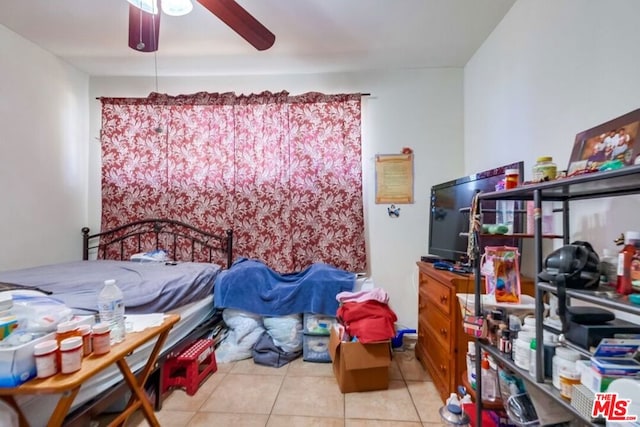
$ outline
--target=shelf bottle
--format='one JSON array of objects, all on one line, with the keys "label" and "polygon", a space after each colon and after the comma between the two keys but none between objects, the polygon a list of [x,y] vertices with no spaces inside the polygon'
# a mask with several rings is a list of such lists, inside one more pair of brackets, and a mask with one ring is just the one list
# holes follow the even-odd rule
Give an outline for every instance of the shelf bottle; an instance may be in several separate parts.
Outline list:
[{"label": "shelf bottle", "polygon": [[486,353],[483,358],[481,363],[482,399],[484,401],[495,402],[497,395],[497,379],[495,374],[492,370]]},{"label": "shelf bottle", "polygon": [[618,255],[617,277],[616,288],[616,292],[623,295],[627,295],[632,293],[631,262],[636,255],[636,251],[639,250],[640,244],[640,232],[633,231],[629,231],[625,234],[624,245]]}]

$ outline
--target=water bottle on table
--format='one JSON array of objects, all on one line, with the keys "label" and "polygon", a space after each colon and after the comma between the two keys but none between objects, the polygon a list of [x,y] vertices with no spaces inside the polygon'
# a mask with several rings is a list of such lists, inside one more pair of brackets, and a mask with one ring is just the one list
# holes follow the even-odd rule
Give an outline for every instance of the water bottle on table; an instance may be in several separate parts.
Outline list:
[{"label": "water bottle on table", "polygon": [[108,323],[110,327],[111,344],[122,342],[125,336],[125,330],[124,313],[125,309],[122,292],[118,287],[115,280],[111,279],[104,282],[104,286],[99,295],[98,306],[99,310],[100,322]]}]

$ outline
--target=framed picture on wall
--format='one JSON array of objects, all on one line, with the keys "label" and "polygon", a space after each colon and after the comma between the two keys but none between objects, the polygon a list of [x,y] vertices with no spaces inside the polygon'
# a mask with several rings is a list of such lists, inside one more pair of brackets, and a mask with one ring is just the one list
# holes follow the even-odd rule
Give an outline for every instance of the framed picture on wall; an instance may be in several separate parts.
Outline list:
[{"label": "framed picture on wall", "polygon": [[568,176],[604,170],[615,169],[635,164],[640,164],[640,108],[607,122],[577,134],[567,170]]}]

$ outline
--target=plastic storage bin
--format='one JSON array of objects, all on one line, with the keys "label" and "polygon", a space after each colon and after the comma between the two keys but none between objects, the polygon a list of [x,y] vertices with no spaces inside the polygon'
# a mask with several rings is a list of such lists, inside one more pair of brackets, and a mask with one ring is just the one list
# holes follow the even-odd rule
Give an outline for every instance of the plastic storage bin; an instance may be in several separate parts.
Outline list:
[{"label": "plastic storage bin", "polygon": [[336,317],[320,314],[308,313],[304,313],[303,319],[304,327],[303,333],[307,335],[318,335],[329,336],[331,327],[335,324],[337,324],[337,321]]},{"label": "plastic storage bin", "polygon": [[309,335],[303,335],[303,360],[305,361],[314,362],[331,363],[331,360],[328,349],[329,340],[329,336]]}]

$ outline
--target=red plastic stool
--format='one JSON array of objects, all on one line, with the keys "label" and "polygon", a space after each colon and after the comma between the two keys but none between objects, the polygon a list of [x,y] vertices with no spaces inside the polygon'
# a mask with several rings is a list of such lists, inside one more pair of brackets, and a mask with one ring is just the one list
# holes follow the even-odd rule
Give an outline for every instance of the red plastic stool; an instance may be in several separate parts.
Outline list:
[{"label": "red plastic stool", "polygon": [[199,339],[177,356],[170,356],[165,362],[162,371],[163,381],[162,394],[171,387],[186,387],[186,393],[190,396],[194,395],[207,376],[217,370],[214,348],[214,341],[210,339]]}]

